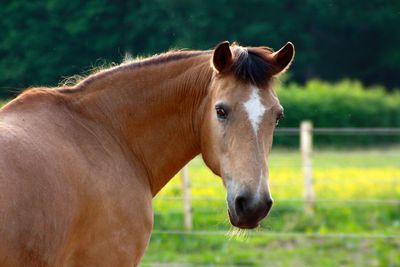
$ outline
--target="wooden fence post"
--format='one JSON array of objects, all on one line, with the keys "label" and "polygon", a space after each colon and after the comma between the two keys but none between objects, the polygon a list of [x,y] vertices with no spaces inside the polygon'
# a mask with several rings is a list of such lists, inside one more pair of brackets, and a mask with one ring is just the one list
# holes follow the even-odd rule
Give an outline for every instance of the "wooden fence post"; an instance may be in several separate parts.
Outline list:
[{"label": "wooden fence post", "polygon": [[185,230],[192,230],[193,226],[192,213],[190,185],[189,175],[188,166],[186,166],[188,165],[184,166],[180,173],[181,174],[182,194],[183,204],[183,208],[184,224]]},{"label": "wooden fence post", "polygon": [[303,169],[305,190],[304,194],[305,200],[305,212],[311,215],[314,211],[315,203],[315,195],[313,187],[312,168],[312,145],[313,141],[312,138],[313,127],[312,122],[308,121],[302,121],[300,127],[300,138],[301,150],[303,165]]}]

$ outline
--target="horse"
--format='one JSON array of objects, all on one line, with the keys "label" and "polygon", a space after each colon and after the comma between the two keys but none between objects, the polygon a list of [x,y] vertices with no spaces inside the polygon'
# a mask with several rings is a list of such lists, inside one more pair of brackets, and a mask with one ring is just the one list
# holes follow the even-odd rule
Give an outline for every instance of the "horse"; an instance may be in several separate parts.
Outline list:
[{"label": "horse", "polygon": [[75,84],[49,88],[42,87],[27,89],[0,110],[0,267],[29,266],[138,266],[149,241],[153,225],[152,199],[184,165],[200,153],[206,164],[216,175],[220,176],[227,191],[227,212],[232,226],[245,229],[255,228],[268,213],[273,203],[268,184],[269,179],[267,161],[276,125],[284,113],[274,88],[274,78],[289,68],[294,56],[294,45],[289,42],[276,52],[267,47],[242,47],[236,43],[222,42],[211,50],[175,50],[143,59],[135,60],[93,73]]}]

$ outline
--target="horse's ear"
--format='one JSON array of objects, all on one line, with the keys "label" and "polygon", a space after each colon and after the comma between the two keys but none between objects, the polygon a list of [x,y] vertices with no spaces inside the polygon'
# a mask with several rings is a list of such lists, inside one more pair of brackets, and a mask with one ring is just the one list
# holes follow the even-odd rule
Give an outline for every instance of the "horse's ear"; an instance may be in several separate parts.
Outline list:
[{"label": "horse's ear", "polygon": [[282,73],[286,71],[290,66],[293,60],[295,54],[294,45],[290,42],[289,42],[279,50],[278,51],[273,53],[272,55],[273,59],[273,63],[276,68],[275,69],[273,75],[277,75]]},{"label": "horse's ear", "polygon": [[213,65],[215,69],[219,72],[225,72],[229,70],[233,62],[232,51],[231,53],[230,45],[228,41],[224,41],[224,42],[219,43],[215,49],[214,48],[213,59]]}]

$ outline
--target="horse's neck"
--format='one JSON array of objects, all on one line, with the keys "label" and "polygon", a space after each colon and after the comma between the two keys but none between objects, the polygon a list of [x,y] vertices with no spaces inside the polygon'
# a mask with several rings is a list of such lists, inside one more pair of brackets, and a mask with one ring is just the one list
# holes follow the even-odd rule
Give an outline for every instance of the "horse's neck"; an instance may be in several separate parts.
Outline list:
[{"label": "horse's neck", "polygon": [[191,58],[176,60],[164,64],[154,65],[138,68],[124,68],[92,82],[80,93],[79,102],[89,117],[102,124],[118,138],[122,145],[127,147],[128,154],[137,164],[141,164],[146,170],[153,195],[157,193],[185,164],[200,152],[201,108],[208,92],[208,88],[212,73],[209,63],[209,56],[204,55]]}]

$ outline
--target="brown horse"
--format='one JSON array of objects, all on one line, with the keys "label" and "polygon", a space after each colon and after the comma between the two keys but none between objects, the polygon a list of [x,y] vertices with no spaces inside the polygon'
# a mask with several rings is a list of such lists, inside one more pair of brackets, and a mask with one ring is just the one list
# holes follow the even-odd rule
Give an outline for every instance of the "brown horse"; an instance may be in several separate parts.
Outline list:
[{"label": "brown horse", "polygon": [[153,224],[152,199],[157,193],[187,162],[200,153],[211,170],[222,178],[226,187],[229,217],[232,224],[240,228],[255,228],[266,215],[273,204],[269,190],[267,159],[271,145],[275,125],[282,116],[283,110],[273,89],[273,77],[287,69],[294,57],[294,47],[290,42],[276,53],[265,47],[243,47],[223,42],[211,51],[174,51],[142,60],[126,63],[91,75],[74,86],[50,89],[37,88],[26,91],[2,109],[0,115],[0,267],[29,266],[137,266],[148,243]]}]

